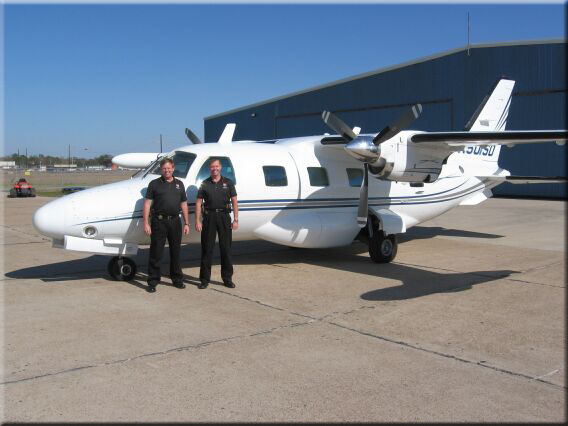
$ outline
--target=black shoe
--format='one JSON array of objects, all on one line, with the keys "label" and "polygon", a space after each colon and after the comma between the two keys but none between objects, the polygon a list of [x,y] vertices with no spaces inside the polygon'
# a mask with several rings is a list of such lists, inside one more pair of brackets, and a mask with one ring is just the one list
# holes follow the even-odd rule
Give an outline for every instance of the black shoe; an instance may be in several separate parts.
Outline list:
[{"label": "black shoe", "polygon": [[198,286],[198,289],[204,289],[208,287],[208,282],[203,281],[202,280]]},{"label": "black shoe", "polygon": [[150,293],[152,293],[156,292],[156,285],[148,285],[147,291]]},{"label": "black shoe", "polygon": [[231,281],[229,282],[225,282],[224,285],[229,288],[234,288],[236,287],[234,283]]},{"label": "black shoe", "polygon": [[178,282],[180,283],[173,283],[173,286],[177,288],[182,289],[186,288],[185,284],[182,282]]}]

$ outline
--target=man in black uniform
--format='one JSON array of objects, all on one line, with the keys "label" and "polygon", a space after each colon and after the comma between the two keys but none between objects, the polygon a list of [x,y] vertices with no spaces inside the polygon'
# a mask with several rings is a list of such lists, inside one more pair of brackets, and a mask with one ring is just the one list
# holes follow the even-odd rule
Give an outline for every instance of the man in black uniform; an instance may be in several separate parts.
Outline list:
[{"label": "man in black uniform", "polygon": [[[187,198],[183,182],[173,176],[175,167],[172,159],[166,158],[160,162],[162,176],[150,182],[146,194],[143,215],[145,233],[151,236],[148,273],[148,291],[152,293],[156,291],[156,286],[159,282],[161,277],[160,264],[166,239],[168,240],[170,255],[170,277],[174,286],[181,289],[185,288],[180,262],[180,256],[182,229],[179,215],[181,210],[184,219],[183,234],[188,235],[190,231],[188,213]],[[151,215],[151,223],[148,221]]]},{"label": "man in black uniform", "polygon": [[[211,176],[203,182],[197,194],[195,219],[196,217],[195,229],[201,233],[201,245],[202,251],[201,256],[200,279],[199,290],[207,287],[210,280],[212,255],[215,243],[216,235],[218,233],[221,258],[221,274],[224,285],[230,288],[236,287],[232,280],[233,270],[231,256],[232,230],[238,230],[238,206],[236,189],[233,182],[229,179],[221,176],[221,163],[219,159],[212,159],[209,165]],[[231,225],[230,203],[232,203],[234,214],[234,219]],[[204,202],[203,223],[201,223],[201,215]]]}]

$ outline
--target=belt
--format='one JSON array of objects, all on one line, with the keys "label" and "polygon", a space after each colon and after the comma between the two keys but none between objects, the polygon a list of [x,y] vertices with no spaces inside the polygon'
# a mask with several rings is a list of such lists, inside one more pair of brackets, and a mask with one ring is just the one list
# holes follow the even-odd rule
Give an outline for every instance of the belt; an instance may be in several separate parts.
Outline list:
[{"label": "belt", "polygon": [[179,218],[179,214],[175,215],[169,215],[159,214],[155,216],[155,217],[160,220],[168,219]]},{"label": "belt", "polygon": [[207,211],[221,212],[225,212],[228,213],[228,209],[224,208],[217,209],[209,208],[204,209]]}]

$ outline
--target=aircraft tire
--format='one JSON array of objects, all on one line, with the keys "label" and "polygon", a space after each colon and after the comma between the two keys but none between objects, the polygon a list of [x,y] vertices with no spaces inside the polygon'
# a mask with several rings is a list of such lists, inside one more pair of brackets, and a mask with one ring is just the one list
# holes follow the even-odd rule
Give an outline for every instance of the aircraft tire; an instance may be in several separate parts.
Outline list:
[{"label": "aircraft tire", "polygon": [[121,257],[116,256],[111,258],[107,266],[107,270],[109,274],[113,279],[121,281],[129,281],[133,279],[136,274],[137,269],[135,263],[132,259],[125,257]]},{"label": "aircraft tire", "polygon": [[384,231],[375,230],[374,235],[369,240],[369,253],[372,260],[376,263],[389,263],[394,259],[397,253],[397,247],[398,245],[396,235],[391,235],[385,236]]}]

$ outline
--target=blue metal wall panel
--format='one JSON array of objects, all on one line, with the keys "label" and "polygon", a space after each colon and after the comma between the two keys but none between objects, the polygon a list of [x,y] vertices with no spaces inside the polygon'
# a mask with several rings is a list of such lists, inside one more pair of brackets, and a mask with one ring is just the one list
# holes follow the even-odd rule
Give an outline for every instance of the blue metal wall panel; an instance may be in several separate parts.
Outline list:
[{"label": "blue metal wall panel", "polygon": [[[566,129],[566,43],[545,43],[541,44],[510,45],[472,48],[469,54],[464,50],[422,62],[344,82],[226,114],[205,120],[205,138],[208,142],[217,140],[227,122],[237,123],[235,139],[249,139],[258,140],[320,134],[331,131],[321,120],[321,112],[326,109],[336,112],[347,124],[360,126],[363,132],[377,132],[394,119],[410,104],[421,102],[424,108],[422,116],[413,124],[412,128],[430,131],[461,130],[497,80],[502,76],[516,80],[515,88],[507,128],[511,130],[538,129]],[[566,176],[566,148],[550,144],[535,146],[519,146],[501,149],[500,165],[514,174],[552,176]],[[520,196],[538,196],[567,198],[567,185],[516,185],[504,184],[493,190],[496,194]]]}]

